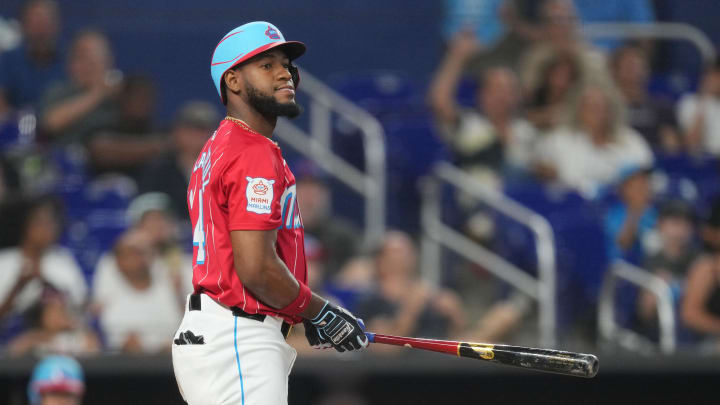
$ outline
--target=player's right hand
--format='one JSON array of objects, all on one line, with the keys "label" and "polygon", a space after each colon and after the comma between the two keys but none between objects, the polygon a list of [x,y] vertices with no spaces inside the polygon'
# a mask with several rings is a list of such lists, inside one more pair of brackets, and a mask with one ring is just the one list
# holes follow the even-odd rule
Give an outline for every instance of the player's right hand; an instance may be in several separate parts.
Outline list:
[{"label": "player's right hand", "polygon": [[[312,347],[321,347],[328,344],[340,352],[358,350],[367,347],[369,341],[359,320],[353,314],[341,307],[333,305],[326,301],[326,303],[316,317],[309,321],[311,328],[306,327],[306,336]],[[314,336],[309,336],[314,332],[318,335],[316,340]]]}]

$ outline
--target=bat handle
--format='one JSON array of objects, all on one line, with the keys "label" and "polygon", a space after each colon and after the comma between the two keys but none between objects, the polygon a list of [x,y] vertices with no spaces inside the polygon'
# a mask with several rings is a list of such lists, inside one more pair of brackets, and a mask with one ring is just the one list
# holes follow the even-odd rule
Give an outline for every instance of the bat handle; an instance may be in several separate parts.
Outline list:
[{"label": "bat handle", "polygon": [[374,343],[375,341],[375,333],[369,332],[366,331],[366,328],[364,323],[363,320],[358,318],[358,322],[364,332],[370,343]]}]

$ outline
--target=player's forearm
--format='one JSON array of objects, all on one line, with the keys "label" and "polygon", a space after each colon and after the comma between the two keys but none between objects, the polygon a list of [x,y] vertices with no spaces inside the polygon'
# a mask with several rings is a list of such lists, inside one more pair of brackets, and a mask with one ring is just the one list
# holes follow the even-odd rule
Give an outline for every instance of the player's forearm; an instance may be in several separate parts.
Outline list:
[{"label": "player's forearm", "polygon": [[[241,277],[241,281],[252,293],[255,297],[264,303],[274,308],[279,309],[285,308],[295,300],[300,292],[300,287],[299,283],[292,275],[283,262],[278,259],[265,265],[263,270],[257,272],[253,272],[254,276],[247,276]],[[310,298],[310,302],[299,315],[305,318],[312,318],[319,313],[326,301],[316,294],[312,294]]]}]

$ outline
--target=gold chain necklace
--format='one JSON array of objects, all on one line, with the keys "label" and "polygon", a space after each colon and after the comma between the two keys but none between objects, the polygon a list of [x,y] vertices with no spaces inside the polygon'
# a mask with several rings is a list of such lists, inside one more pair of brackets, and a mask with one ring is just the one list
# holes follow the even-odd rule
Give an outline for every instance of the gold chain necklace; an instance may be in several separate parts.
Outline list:
[{"label": "gold chain necklace", "polygon": [[235,118],[228,115],[224,119],[228,120],[237,124],[243,128],[253,133],[258,134],[258,133],[251,128],[246,122],[240,119]]}]

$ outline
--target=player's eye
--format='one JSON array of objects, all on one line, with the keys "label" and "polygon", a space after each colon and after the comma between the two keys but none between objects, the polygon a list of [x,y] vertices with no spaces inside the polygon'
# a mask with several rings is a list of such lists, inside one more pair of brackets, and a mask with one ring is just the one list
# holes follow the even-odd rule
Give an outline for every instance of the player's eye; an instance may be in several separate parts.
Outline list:
[{"label": "player's eye", "polygon": [[262,68],[266,70],[269,70],[270,69],[272,65],[270,63],[266,63],[266,64],[261,65]]},{"label": "player's eye", "polygon": [[287,70],[291,69],[290,68],[290,65],[286,63],[287,64],[283,64],[283,68]]}]

